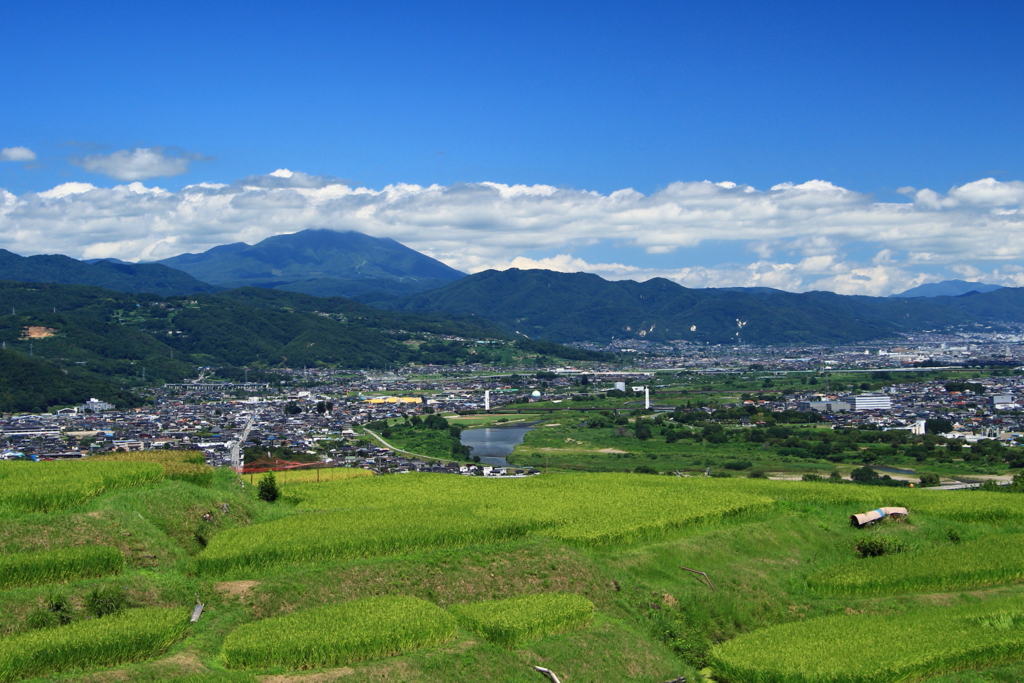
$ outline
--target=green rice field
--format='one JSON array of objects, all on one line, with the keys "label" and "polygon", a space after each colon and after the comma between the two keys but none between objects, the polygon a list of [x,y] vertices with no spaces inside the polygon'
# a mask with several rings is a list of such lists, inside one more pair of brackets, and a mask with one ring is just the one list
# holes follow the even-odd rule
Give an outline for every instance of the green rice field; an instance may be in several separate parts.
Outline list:
[{"label": "green rice field", "polygon": [[[1009,492],[939,491],[832,483],[620,473],[553,472],[516,480],[419,473],[315,478],[315,471],[277,478],[282,496],[273,504],[257,499],[256,486],[227,469],[213,470],[177,454],[154,453],[68,462],[0,464],[0,682],[158,681],[293,682],[543,683],[534,666],[552,669],[565,683],[663,683],[685,675],[689,683],[886,683],[890,682],[995,683],[1024,679],[1024,495]],[[907,506],[909,516],[860,529],[850,526],[849,515],[884,506]],[[188,620],[198,601],[203,607],[198,622]]]},{"label": "green rice field", "polygon": [[20,553],[8,554],[0,556],[0,589],[23,585],[30,585],[63,582],[76,578],[100,576],[119,573],[124,567],[124,556],[115,548],[104,546],[80,546],[40,552]]},{"label": "green rice field", "polygon": [[343,665],[366,659],[387,657],[447,642],[454,638],[457,632],[455,619],[435,605],[418,598],[405,596],[381,596],[301,611],[244,625],[232,632],[225,641],[222,650],[225,663],[233,668],[264,668],[284,666],[294,669]]},{"label": "green rice field", "polygon": [[832,594],[864,594],[881,595],[894,593],[935,592],[973,588],[1024,581],[1024,534],[1000,534],[975,540],[930,547],[917,552],[904,552],[878,557],[857,559],[809,578],[810,586]]},{"label": "green rice field", "polygon": [[729,681],[749,681],[755,683],[884,683],[917,679],[937,671],[975,668],[1019,659],[1024,645],[1024,601],[1016,599],[976,605],[961,605],[954,608],[922,610],[896,615],[847,615],[824,617],[761,629],[714,648],[712,652],[712,666],[717,676]]},{"label": "green rice field", "polygon": [[482,636],[491,642],[507,648],[514,648],[527,641],[535,640],[547,635],[574,631],[586,627],[593,620],[594,604],[580,595],[543,593],[531,595],[459,605],[452,608],[453,612],[466,627]]},{"label": "green rice field", "polygon": [[92,621],[83,621],[60,627],[39,629],[26,633],[7,637],[0,641],[0,681],[13,681],[21,678],[73,669],[107,667],[150,657],[164,652],[183,636],[188,626],[188,611],[183,609],[147,608],[127,611],[122,614]]}]

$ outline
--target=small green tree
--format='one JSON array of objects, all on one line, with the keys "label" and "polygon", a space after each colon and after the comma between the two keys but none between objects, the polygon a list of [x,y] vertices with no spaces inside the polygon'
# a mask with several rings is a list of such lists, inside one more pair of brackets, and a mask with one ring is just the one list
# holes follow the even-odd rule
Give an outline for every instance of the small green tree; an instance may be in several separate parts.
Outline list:
[{"label": "small green tree", "polygon": [[925,425],[927,433],[932,434],[944,434],[953,431],[953,423],[951,420],[944,418],[927,419]]},{"label": "small green tree", "polygon": [[852,471],[850,476],[853,481],[863,483],[871,482],[879,479],[879,475],[877,471],[867,466],[862,466],[864,467],[857,468]]},{"label": "small green tree", "polygon": [[261,500],[271,503],[275,502],[280,497],[280,492],[276,483],[276,479],[273,472],[266,472],[261,478],[258,485],[257,497]]},{"label": "small green tree", "polygon": [[919,485],[923,487],[931,487],[940,485],[940,478],[938,474],[930,473],[925,473],[920,476]]},{"label": "small green tree", "polygon": [[638,420],[635,426],[635,437],[641,440],[646,440],[651,438],[652,434],[650,426],[644,422]]}]

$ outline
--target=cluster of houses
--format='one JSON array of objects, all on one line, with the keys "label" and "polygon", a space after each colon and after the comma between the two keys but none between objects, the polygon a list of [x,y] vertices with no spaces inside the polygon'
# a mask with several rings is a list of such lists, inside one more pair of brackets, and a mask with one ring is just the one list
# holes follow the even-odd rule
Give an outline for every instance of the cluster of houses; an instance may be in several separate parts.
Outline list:
[{"label": "cluster of houses", "polygon": [[[330,464],[401,472],[454,466],[408,460],[358,433],[360,425],[373,421],[429,411],[474,411],[528,400],[567,400],[581,391],[581,374],[570,367],[540,372],[530,369],[469,376],[455,372],[417,376],[408,371],[354,375],[329,369],[282,370],[280,383],[223,383],[202,381],[167,386],[153,392],[150,406],[125,412],[96,398],[52,414],[0,416],[0,458],[75,458],[95,452],[163,448],[201,449],[213,465],[228,463],[230,450],[248,426],[246,444],[272,452],[281,448],[317,455]],[[1016,439],[1024,430],[1024,379],[1015,375],[974,380],[986,386],[983,394],[947,391],[942,381],[898,383],[892,363],[937,357],[962,360],[986,357],[1016,360],[1020,346],[999,339],[980,344],[928,338],[911,347],[829,349],[760,349],[724,346],[716,356],[708,349],[692,349],[658,361],[653,346],[642,370],[588,367],[590,390],[645,387],[660,363],[689,364],[700,373],[735,373],[742,377],[759,374],[769,378],[803,368],[854,368],[889,367],[895,383],[878,393],[861,393],[851,386],[839,391],[809,391],[749,402],[774,411],[817,410],[837,425],[922,430],[926,419],[944,418],[956,424],[955,434],[970,440],[982,438]],[[488,476],[523,474],[461,464],[458,472]]]},{"label": "cluster of houses", "polygon": [[[526,476],[527,470],[475,464],[429,461],[397,454],[361,432],[360,425],[377,420],[421,413],[428,408],[440,411],[465,410],[484,406],[477,386],[494,387],[494,406],[512,399],[513,392],[500,393],[507,383],[477,381],[439,383],[435,386],[424,387],[378,377],[353,383],[335,381],[324,373],[322,385],[314,384],[308,371],[300,379],[310,390],[265,387],[266,396],[237,398],[238,390],[233,384],[200,383],[170,386],[156,393],[153,405],[124,412],[96,399],[51,414],[7,415],[0,417],[0,458],[40,460],[83,457],[95,452],[144,450],[164,448],[200,450],[212,466],[223,466],[231,463],[231,450],[243,435],[251,459],[255,453],[302,453],[326,466],[362,467],[385,473],[424,471],[479,476]],[[403,397],[379,396],[380,387]],[[425,399],[424,391],[438,392]]]}]

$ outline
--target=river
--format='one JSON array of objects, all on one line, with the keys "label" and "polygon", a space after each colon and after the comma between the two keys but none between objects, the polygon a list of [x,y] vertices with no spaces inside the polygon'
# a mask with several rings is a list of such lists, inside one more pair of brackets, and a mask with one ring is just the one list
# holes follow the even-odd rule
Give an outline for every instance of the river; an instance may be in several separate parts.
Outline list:
[{"label": "river", "polygon": [[892,474],[917,475],[914,469],[906,469],[884,466],[869,466],[878,471],[884,473]]},{"label": "river", "polygon": [[463,430],[460,440],[462,444],[473,448],[472,455],[480,457],[480,463],[500,467],[508,467],[507,456],[511,454],[515,446],[522,443],[526,433],[532,429],[534,423],[495,427],[489,427]]}]

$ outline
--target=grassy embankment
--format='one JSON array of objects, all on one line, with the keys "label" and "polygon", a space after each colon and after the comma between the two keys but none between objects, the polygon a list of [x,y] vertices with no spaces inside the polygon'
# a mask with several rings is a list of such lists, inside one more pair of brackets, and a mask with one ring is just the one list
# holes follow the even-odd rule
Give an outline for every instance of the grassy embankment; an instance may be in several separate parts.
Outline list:
[{"label": "grassy embankment", "polygon": [[[124,559],[120,572],[0,590],[0,628],[9,651],[78,638],[78,625],[96,624],[114,634],[119,616],[93,617],[99,595],[122,596],[120,615],[147,619],[158,629],[134,650],[108,646],[49,655],[38,681],[177,680],[253,682],[272,673],[280,683],[318,681],[524,682],[543,680],[531,668],[545,665],[570,682],[629,680],[657,683],[683,674],[698,682],[709,663],[718,682],[814,680],[815,670],[794,673],[748,644],[788,627],[793,651],[842,657],[845,640],[831,632],[828,619],[856,614],[856,627],[904,641],[895,660],[879,647],[871,652],[876,681],[894,680],[907,659],[926,661],[919,675],[939,683],[992,683],[1024,677],[1019,646],[1020,620],[1012,607],[1024,599],[1019,577],[998,563],[986,566],[970,548],[1011,547],[1024,531],[1024,497],[1006,493],[946,492],[743,479],[685,479],[639,475],[558,474],[523,480],[490,481],[441,475],[409,475],[283,485],[284,498],[273,505],[261,502],[228,471],[220,470],[203,486],[184,481],[143,479],[38,513],[4,510],[0,549],[7,557],[93,546],[117,549]],[[357,630],[373,636],[367,643],[344,641],[352,656],[319,660],[320,652],[334,652],[345,629],[302,629],[381,595],[426,602],[424,626],[409,634],[381,619]],[[974,650],[947,652],[939,641],[906,637],[891,625],[910,624],[922,631],[951,614],[962,614],[987,640]],[[530,604],[506,599],[547,594],[575,595],[595,606],[592,622],[580,611],[538,631]],[[850,528],[847,515],[883,505],[907,505],[909,520],[862,530]],[[242,645],[268,636],[281,623],[313,659],[291,660],[291,648],[241,651]],[[197,597],[207,605],[202,620],[181,632],[139,608],[166,607],[185,620]],[[40,609],[52,614],[56,602],[64,605],[72,625],[31,628]],[[935,558],[953,558],[962,571],[945,572],[941,580],[909,577],[915,567],[936,570]],[[490,624],[514,629],[514,649],[480,638]],[[715,590],[680,566],[707,571]],[[866,546],[890,549],[880,557],[859,557]],[[41,476],[36,501],[53,480]],[[535,603],[557,605],[560,599],[537,597]],[[444,614],[463,619],[455,629]]]}]

